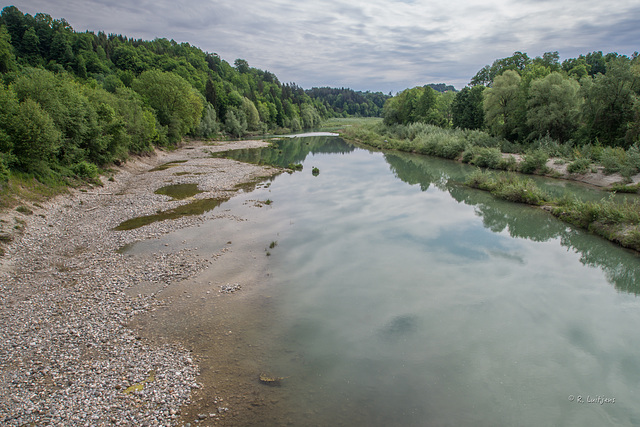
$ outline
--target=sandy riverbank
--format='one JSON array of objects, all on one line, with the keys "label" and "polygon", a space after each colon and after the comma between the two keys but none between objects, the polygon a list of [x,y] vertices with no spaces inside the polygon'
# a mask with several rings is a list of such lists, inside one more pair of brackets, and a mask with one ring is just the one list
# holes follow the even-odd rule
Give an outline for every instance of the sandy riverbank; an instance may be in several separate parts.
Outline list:
[{"label": "sandy riverbank", "polygon": [[[158,309],[163,303],[161,297],[168,287],[202,271],[229,250],[225,248],[213,253],[195,253],[188,247],[131,257],[117,253],[118,249],[136,242],[158,238],[172,231],[198,224],[207,217],[234,220],[233,212],[215,212],[159,222],[128,231],[112,231],[125,220],[166,210],[185,204],[191,200],[172,201],[166,196],[154,194],[155,190],[168,184],[197,183],[201,192],[195,199],[228,198],[236,193],[236,185],[279,173],[276,169],[209,157],[208,152],[265,145],[260,141],[241,141],[209,146],[193,142],[173,152],[159,152],[152,156],[133,159],[120,169],[111,182],[103,178],[104,186],[81,190],[52,199],[29,215],[13,212],[6,213],[4,217],[16,217],[25,222],[24,230],[5,246],[7,252],[0,260],[0,422],[11,426],[34,425],[169,425],[184,422],[183,412],[194,391],[199,389],[199,367],[191,352],[180,344],[147,339],[133,326],[132,319]],[[151,171],[155,166],[178,161],[167,169]],[[126,393],[128,388],[138,385],[141,391]]]}]

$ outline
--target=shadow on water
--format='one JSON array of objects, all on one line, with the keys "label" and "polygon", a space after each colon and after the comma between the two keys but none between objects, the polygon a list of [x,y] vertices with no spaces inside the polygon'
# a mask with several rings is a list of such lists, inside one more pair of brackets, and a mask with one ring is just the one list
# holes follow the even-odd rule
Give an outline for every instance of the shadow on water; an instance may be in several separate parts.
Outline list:
[{"label": "shadow on water", "polygon": [[[475,167],[453,161],[414,154],[397,152],[385,152],[384,158],[397,178],[411,185],[417,185],[425,192],[432,186],[447,192],[457,201],[475,207],[476,215],[482,218],[485,227],[497,233],[507,230],[510,236],[540,242],[559,239],[561,245],[579,253],[581,262],[585,265],[601,268],[608,279],[618,290],[638,295],[640,291],[640,270],[636,268],[638,255],[588,233],[574,228],[535,208],[498,200],[485,192],[469,188],[462,184],[468,175],[475,171]],[[300,163],[310,155],[318,153],[335,153],[348,154],[357,148],[338,137],[307,137],[291,139],[276,140],[271,147],[223,152],[216,155],[245,162],[285,167],[292,163]],[[541,177],[532,177],[536,184],[555,197],[560,197],[566,194],[585,200],[597,200],[608,197],[610,193],[578,183]]]},{"label": "shadow on water", "polygon": [[[634,267],[639,258],[636,253],[621,248],[614,244],[567,225],[554,217],[532,207],[500,201],[485,192],[472,189],[461,184],[467,174],[475,170],[465,165],[418,155],[394,154],[385,154],[386,160],[397,177],[403,181],[413,185],[419,185],[424,192],[432,185],[441,190],[446,191],[457,201],[475,207],[475,214],[482,218],[484,227],[496,233],[507,231],[512,238],[523,238],[538,242],[544,242],[554,239],[559,239],[562,246],[569,248],[580,254],[580,260],[582,264],[602,269],[611,283],[619,290],[637,295],[640,294],[640,270]],[[608,193],[571,183],[565,183],[573,195],[581,199],[594,200],[608,196]],[[559,184],[550,180],[537,179],[539,186],[561,197]]]}]

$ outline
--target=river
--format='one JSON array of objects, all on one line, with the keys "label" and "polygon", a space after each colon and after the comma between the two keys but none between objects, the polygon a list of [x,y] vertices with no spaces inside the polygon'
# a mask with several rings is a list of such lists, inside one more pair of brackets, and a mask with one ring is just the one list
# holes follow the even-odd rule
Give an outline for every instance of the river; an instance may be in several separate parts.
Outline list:
[{"label": "river", "polygon": [[[455,162],[404,153],[369,151],[346,143],[341,138],[324,136],[287,139],[274,147],[230,153],[235,159],[281,165],[302,163],[302,171],[283,174],[216,207],[237,212],[246,222],[240,235],[236,225],[210,221],[195,229],[182,230],[156,244],[175,244],[186,239],[194,246],[214,249],[253,242],[251,256],[223,267],[242,278],[242,262],[259,263],[260,280],[235,294],[222,296],[233,302],[224,312],[189,310],[200,325],[184,339],[201,355],[226,353],[204,377],[231,386],[242,383],[238,393],[255,396],[254,407],[230,421],[231,425],[422,426],[567,426],[640,425],[640,359],[640,256],[561,222],[538,208],[497,200],[487,193],[465,187],[461,182],[473,168]],[[540,184],[557,193],[569,189],[583,199],[606,197],[605,193],[573,183],[539,179]],[[203,341],[202,336],[214,323],[234,340],[225,346]],[[203,290],[224,275],[214,266],[199,282]],[[278,387],[259,383],[259,374],[282,378]]]}]

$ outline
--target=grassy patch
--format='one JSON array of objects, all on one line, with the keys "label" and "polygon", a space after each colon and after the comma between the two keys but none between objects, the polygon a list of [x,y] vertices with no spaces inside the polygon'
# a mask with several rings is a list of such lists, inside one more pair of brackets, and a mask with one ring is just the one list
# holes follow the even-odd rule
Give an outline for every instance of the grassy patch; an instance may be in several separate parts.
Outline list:
[{"label": "grassy patch", "polygon": [[586,229],[598,235],[625,247],[640,251],[640,200],[618,202],[612,198],[586,202],[569,198],[553,199],[546,193],[537,187],[532,180],[505,173],[496,174],[478,169],[466,180],[466,185],[487,191],[500,198],[509,201],[539,206],[544,205],[550,205],[552,214],[562,220],[573,225]]},{"label": "grassy patch", "polygon": [[636,193],[640,192],[640,183],[630,185],[622,184],[616,183],[618,184],[613,184],[611,190],[612,192],[627,193]]},{"label": "grassy patch", "polygon": [[537,187],[533,181],[529,179],[520,177],[515,174],[507,173],[494,174],[482,171],[478,168],[468,179],[466,183],[469,186],[491,192],[495,196],[508,201],[533,205],[538,206],[548,202],[550,198],[547,193]]},{"label": "grassy patch", "polygon": [[68,185],[78,185],[80,182],[65,180],[56,181],[52,180],[44,183],[40,181],[33,176],[25,174],[13,173],[6,184],[0,187],[0,209],[14,209],[25,202],[33,204],[44,201],[59,194],[68,193]]},{"label": "grassy patch", "polygon": [[626,247],[640,251],[640,200],[630,201],[626,200],[622,203],[616,202],[612,199],[604,199],[596,202],[584,202],[576,200],[563,200],[551,211],[554,215],[567,222],[586,229],[609,240]]}]

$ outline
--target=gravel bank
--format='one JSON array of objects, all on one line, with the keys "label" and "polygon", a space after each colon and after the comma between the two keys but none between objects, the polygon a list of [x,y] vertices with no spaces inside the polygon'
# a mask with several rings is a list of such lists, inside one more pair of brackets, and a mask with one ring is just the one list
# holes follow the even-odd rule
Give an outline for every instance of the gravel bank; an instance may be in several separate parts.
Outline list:
[{"label": "gravel bank", "polygon": [[[11,212],[7,215],[25,222],[24,231],[6,246],[6,253],[0,262],[0,424],[11,426],[34,425],[135,425],[148,426],[177,424],[182,405],[188,404],[192,390],[201,386],[197,383],[198,367],[187,350],[176,345],[153,345],[125,326],[135,314],[152,309],[159,303],[154,293],[129,297],[126,289],[148,283],[160,288],[191,276],[205,268],[218,254],[196,257],[188,250],[178,250],[169,254],[152,254],[146,257],[125,257],[116,251],[121,247],[203,221],[203,215],[186,216],[178,219],[162,221],[129,231],[112,231],[123,221],[188,203],[193,200],[172,201],[168,196],[153,194],[156,189],[169,184],[196,183],[203,192],[196,195],[196,199],[232,197],[235,185],[278,173],[276,169],[208,157],[208,152],[265,145],[260,141],[239,141],[210,146],[195,143],[173,152],[160,152],[153,156],[132,160],[120,169],[112,181],[103,180],[105,185],[52,199],[29,215]],[[149,171],[156,166],[178,160],[165,170]]]}]

